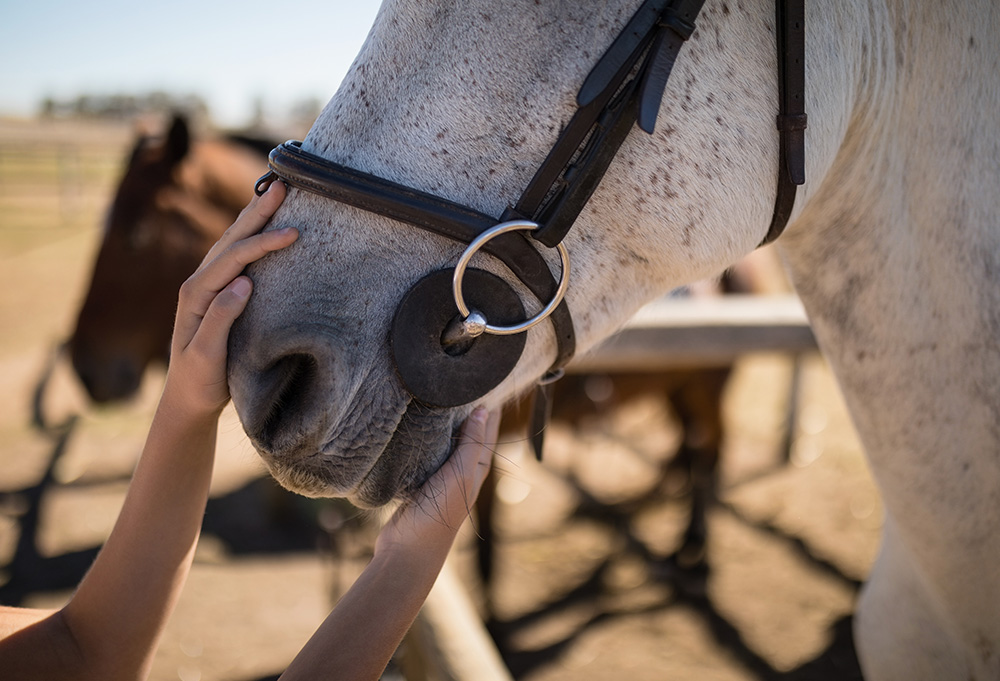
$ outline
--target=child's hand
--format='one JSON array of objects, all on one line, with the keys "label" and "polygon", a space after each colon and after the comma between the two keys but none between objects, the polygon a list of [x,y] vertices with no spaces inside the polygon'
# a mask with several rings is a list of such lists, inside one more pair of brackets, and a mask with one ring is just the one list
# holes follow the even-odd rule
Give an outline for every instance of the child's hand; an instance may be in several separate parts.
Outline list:
[{"label": "child's hand", "polygon": [[284,199],[286,187],[280,182],[274,182],[263,196],[254,197],[233,224],[210,250],[197,270],[181,287],[173,335],[165,396],[169,395],[175,405],[193,415],[217,416],[229,400],[226,366],[228,335],[233,323],[245,308],[252,289],[252,280],[240,274],[246,266],[270,252],[287,247],[297,239],[298,233],[293,227],[258,234]]},{"label": "child's hand", "polygon": [[480,406],[469,416],[463,425],[458,445],[445,463],[419,490],[415,499],[399,509],[382,529],[377,540],[375,550],[376,556],[382,551],[411,548],[429,555],[430,548],[442,548],[446,553],[463,522],[470,514],[483,483],[490,469],[499,429],[500,411],[488,412]]}]

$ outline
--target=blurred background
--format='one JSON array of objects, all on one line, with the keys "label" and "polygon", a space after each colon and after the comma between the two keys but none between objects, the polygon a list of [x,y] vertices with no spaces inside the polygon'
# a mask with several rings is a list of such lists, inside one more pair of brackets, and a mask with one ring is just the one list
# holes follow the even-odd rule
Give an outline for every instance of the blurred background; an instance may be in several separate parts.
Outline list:
[{"label": "blurred background", "polygon": [[59,0],[19,3],[6,0],[0,4],[0,55],[5,66],[0,76],[0,112],[3,116],[64,118],[73,116],[109,120],[125,120],[149,111],[162,111],[165,106],[179,106],[217,126],[231,128],[308,125],[335,90],[365,38],[380,4],[377,0],[342,2],[295,0],[280,3],[253,1],[236,4],[217,1],[180,0],[172,3],[140,3],[109,0],[81,3]]},{"label": "blurred background", "polygon": [[[850,631],[852,604],[876,551],[882,508],[834,380],[815,350],[752,352],[727,365],[715,406],[724,426],[707,502],[705,560],[692,575],[672,570],[700,484],[691,453],[700,447],[666,388],[674,378],[656,375],[639,389],[624,392],[613,376],[583,376],[588,406],[557,420],[549,430],[544,463],[535,462],[520,436],[501,446],[494,521],[494,572],[487,590],[476,571],[476,533],[464,533],[456,562],[515,679],[858,679]],[[68,596],[113,526],[162,385],[162,361],[141,367],[138,390],[124,399],[94,400],[94,385],[85,386],[60,348],[73,332],[85,300],[114,199],[133,150],[171,143],[181,119],[189,152],[232,131],[265,144],[303,136],[350,66],[375,16],[379,2],[114,2],[0,2],[0,333],[0,603],[57,608]],[[153,681],[254,681],[276,677],[367,561],[372,531],[370,520],[338,502],[313,502],[287,494],[267,478],[230,409],[222,417],[217,468],[203,536],[191,576],[154,664]],[[786,297],[789,290],[774,252],[767,250],[756,259],[753,291]],[[152,308],[152,299],[122,288],[101,303],[108,310]],[[245,172],[254,178],[265,162],[258,155]],[[125,250],[138,260],[139,238]]]}]

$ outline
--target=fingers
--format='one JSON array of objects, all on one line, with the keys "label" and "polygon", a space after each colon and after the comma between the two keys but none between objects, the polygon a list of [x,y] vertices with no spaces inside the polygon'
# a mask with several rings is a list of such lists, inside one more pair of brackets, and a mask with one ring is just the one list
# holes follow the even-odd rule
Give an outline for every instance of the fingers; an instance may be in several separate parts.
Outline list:
[{"label": "fingers", "polygon": [[295,228],[287,227],[282,229],[249,236],[231,244],[202,266],[193,278],[197,279],[199,288],[214,293],[219,291],[243,271],[247,265],[258,260],[268,253],[285,248],[297,239],[299,233]]},{"label": "fingers", "polygon": [[[274,182],[265,195],[254,199],[209,253],[198,270],[185,282],[180,291],[178,312],[175,324],[174,345],[184,347],[191,342],[216,297],[239,276],[246,266],[271,252],[287,247],[297,239],[299,233],[293,227],[257,234],[283,200],[285,192],[283,184]],[[226,306],[226,301],[220,301],[221,308]]]},{"label": "fingers", "polygon": [[444,487],[441,491],[433,496],[436,507],[446,524],[457,528],[465,518],[477,496],[492,464],[492,458],[497,439],[499,424],[499,411],[490,412],[479,406],[466,420],[462,427],[458,446],[442,467],[428,483],[433,488]]},{"label": "fingers", "polygon": [[286,247],[296,239],[297,233],[292,227],[259,234],[285,198],[286,190],[283,182],[273,182],[262,196],[255,196],[230,227],[209,251],[195,275],[204,278],[203,285],[214,292],[218,291],[240,273],[249,264],[271,251]]},{"label": "fingers", "polygon": [[252,282],[247,276],[240,276],[235,279],[214,298],[188,346],[199,355],[214,360],[220,360],[226,356],[229,333],[233,323],[246,307],[252,288]]},{"label": "fingers", "polygon": [[458,445],[444,464],[421,488],[420,492],[408,503],[399,508],[380,533],[376,546],[376,554],[389,550],[417,550],[423,555],[432,547],[450,547],[460,527],[471,512],[472,506],[490,469],[500,421],[500,410],[490,412],[478,407],[466,420],[462,427]]},{"label": "fingers", "polygon": [[285,198],[286,190],[285,185],[281,182],[272,182],[265,194],[253,198],[219,240],[210,250],[203,262],[208,262],[220,252],[233,243],[253,234],[261,231]]},{"label": "fingers", "polygon": [[453,457],[458,459],[459,474],[467,495],[470,501],[475,499],[492,464],[492,456],[497,442],[500,417],[498,409],[488,413],[484,407],[477,407],[466,420],[462,427],[459,444]]},{"label": "fingers", "polygon": [[287,247],[297,239],[298,231],[290,228],[260,233],[285,196],[284,184],[275,182],[264,196],[254,198],[205,258],[195,273],[181,286],[172,340],[171,357],[167,383],[175,400],[193,413],[217,415],[229,398],[226,369],[229,333],[234,322],[245,309],[253,288],[252,280],[241,274],[245,267],[268,253]]}]

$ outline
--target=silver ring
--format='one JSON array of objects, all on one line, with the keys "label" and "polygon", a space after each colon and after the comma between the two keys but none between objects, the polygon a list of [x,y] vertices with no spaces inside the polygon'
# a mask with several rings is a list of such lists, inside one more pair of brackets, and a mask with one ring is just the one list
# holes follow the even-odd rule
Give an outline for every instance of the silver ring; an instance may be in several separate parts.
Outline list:
[{"label": "silver ring", "polygon": [[[464,319],[469,317],[470,311],[465,302],[462,292],[462,282],[466,268],[472,256],[486,243],[496,237],[513,231],[528,230],[533,231],[540,226],[536,223],[525,220],[516,220],[502,223],[484,231],[472,241],[463,253],[455,267],[452,286],[454,299],[460,314]],[[546,319],[561,302],[568,287],[570,264],[568,250],[560,243],[555,246],[560,256],[562,269],[560,281],[553,299],[535,316],[518,324],[510,326],[495,326],[487,323],[484,328],[485,332],[497,335],[512,335],[525,331]]]}]

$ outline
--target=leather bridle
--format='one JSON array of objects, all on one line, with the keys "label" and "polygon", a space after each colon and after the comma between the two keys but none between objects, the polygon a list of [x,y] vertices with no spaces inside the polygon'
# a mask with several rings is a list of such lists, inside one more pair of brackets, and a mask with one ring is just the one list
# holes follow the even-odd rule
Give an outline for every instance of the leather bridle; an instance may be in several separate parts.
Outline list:
[{"label": "leather bridle", "polygon": [[[300,142],[288,141],[270,152],[268,173],[257,182],[258,195],[274,180],[433,232],[473,246],[462,256],[465,260],[479,248],[498,258],[547,307],[557,340],[557,355],[542,383],[557,378],[576,350],[573,323],[561,292],[569,275],[565,258],[560,282],[556,281],[535,244],[559,248],[636,122],[646,132],[652,134],[665,87],[680,48],[691,35],[704,0],[646,0],[589,73],[577,95],[578,107],[521,196],[499,219],[446,199],[337,164],[303,150]],[[398,372],[413,397],[430,406],[447,407],[469,404],[499,384],[517,364],[525,342],[525,333],[492,334],[499,322],[518,329],[525,313],[518,297],[501,278],[481,270],[443,270],[431,273],[410,289],[397,309],[391,339]],[[776,0],[779,100],[777,126],[779,133],[779,162],[776,199],[771,224],[761,245],[772,242],[783,232],[794,204],[797,185],[804,184],[804,0]],[[458,312],[468,299],[469,314]]]}]

